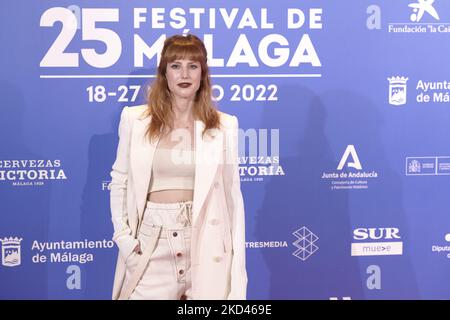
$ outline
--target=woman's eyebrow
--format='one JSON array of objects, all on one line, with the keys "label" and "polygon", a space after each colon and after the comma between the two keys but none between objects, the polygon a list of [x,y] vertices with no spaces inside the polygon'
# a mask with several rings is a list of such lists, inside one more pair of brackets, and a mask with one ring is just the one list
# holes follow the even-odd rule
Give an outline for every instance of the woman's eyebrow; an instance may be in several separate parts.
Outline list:
[{"label": "woman's eyebrow", "polygon": [[[194,63],[199,63],[198,61],[194,60],[187,60],[187,63],[191,64]],[[182,63],[182,61],[180,60],[175,60],[170,63]]]}]

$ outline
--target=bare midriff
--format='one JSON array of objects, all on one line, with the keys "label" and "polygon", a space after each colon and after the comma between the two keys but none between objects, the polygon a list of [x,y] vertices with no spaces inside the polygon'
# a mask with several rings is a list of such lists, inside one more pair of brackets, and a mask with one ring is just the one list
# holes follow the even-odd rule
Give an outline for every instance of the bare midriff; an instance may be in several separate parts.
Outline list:
[{"label": "bare midriff", "polygon": [[193,199],[193,190],[161,190],[159,191],[155,191],[148,194],[147,199],[149,201],[159,203],[172,203],[177,202],[192,201]]}]

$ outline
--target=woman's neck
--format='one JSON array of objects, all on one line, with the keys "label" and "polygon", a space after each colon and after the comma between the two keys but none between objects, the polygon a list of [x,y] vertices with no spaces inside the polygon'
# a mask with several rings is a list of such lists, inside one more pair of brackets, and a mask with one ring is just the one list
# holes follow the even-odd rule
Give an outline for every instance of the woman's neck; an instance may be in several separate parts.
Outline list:
[{"label": "woman's neck", "polygon": [[183,99],[178,99],[174,98],[172,102],[172,109],[174,116],[174,122],[178,122],[185,123],[191,122],[194,120],[193,111],[193,106],[194,102],[193,100]]}]

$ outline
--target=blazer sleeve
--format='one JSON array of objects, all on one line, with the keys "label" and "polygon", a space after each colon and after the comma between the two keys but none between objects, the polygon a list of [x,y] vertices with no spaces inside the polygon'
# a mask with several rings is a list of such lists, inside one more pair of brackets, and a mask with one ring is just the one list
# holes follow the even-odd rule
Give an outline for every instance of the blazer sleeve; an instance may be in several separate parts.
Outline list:
[{"label": "blazer sleeve", "polygon": [[240,181],[238,157],[238,130],[239,126],[237,117],[232,116],[231,127],[226,129],[226,136],[225,161],[223,177],[227,205],[229,212],[233,252],[231,268],[231,289],[228,298],[230,300],[241,300],[246,299],[247,281],[246,263],[245,242],[245,219],[243,198],[240,187]]},{"label": "blazer sleeve", "polygon": [[114,229],[113,239],[119,248],[119,253],[125,261],[139,242],[134,237],[128,223],[127,200],[127,189],[130,152],[131,130],[130,120],[128,114],[128,107],[123,108],[119,125],[119,141],[117,149],[117,155],[110,174],[112,178],[110,185],[110,200],[111,216]]}]

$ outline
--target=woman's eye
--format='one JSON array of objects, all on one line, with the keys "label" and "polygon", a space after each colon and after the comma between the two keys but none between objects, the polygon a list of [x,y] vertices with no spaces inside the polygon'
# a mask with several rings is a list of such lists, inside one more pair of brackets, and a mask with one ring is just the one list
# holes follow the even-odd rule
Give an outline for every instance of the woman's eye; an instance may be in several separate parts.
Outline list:
[{"label": "woman's eye", "polygon": [[191,65],[191,69],[196,69],[199,67],[196,65]]},{"label": "woman's eye", "polygon": [[171,67],[173,69],[177,69],[179,66],[176,64],[172,64]]}]

